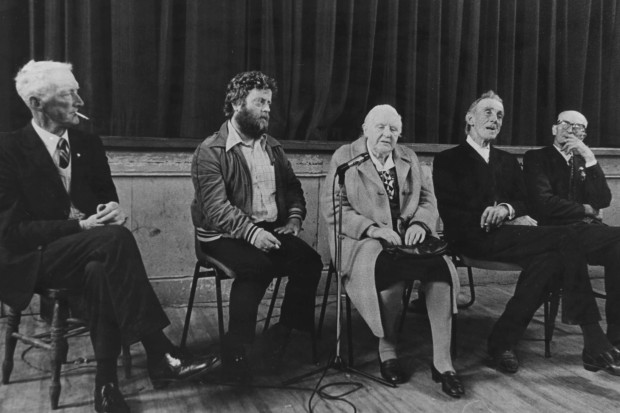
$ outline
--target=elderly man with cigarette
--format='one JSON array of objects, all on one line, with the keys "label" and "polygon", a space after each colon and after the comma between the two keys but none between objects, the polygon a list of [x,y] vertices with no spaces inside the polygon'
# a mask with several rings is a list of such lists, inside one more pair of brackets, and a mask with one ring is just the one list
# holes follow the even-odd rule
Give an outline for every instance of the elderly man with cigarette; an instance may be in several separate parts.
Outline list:
[{"label": "elderly man with cigarette", "polygon": [[146,351],[149,378],[155,388],[165,387],[169,382],[193,378],[210,368],[218,360],[212,355],[199,360],[179,352],[162,332],[169,322],[149,282],[138,247],[131,232],[123,226],[127,218],[120,206],[101,138],[74,128],[80,123],[78,111],[84,103],[78,93],[79,86],[73,75],[71,64],[49,61],[29,61],[18,73],[15,79],[17,92],[32,113],[32,120],[22,129],[0,137],[0,283],[0,299],[17,310],[25,309],[36,290],[48,288],[67,288],[79,291],[83,295],[96,364],[94,405],[96,412],[128,412],[129,408],[119,390],[116,370],[121,344],[142,343]]},{"label": "elderly man with cigarette", "polygon": [[579,241],[579,233],[569,226],[537,226],[537,222],[528,215],[525,186],[520,166],[515,156],[492,145],[499,133],[503,122],[504,109],[501,97],[489,90],[471,104],[465,117],[467,137],[466,141],[437,155],[434,161],[433,176],[439,211],[444,223],[446,238],[456,250],[473,258],[517,263],[523,268],[513,295],[499,319],[495,324],[488,340],[488,350],[491,360],[498,369],[507,373],[514,373],[520,368],[515,348],[538,307],[542,304],[547,290],[556,279],[562,286],[562,318],[565,323],[580,325],[584,338],[583,367],[591,371],[603,370],[614,375],[620,375],[620,351],[612,346],[599,325],[600,317],[588,277],[586,257]]}]

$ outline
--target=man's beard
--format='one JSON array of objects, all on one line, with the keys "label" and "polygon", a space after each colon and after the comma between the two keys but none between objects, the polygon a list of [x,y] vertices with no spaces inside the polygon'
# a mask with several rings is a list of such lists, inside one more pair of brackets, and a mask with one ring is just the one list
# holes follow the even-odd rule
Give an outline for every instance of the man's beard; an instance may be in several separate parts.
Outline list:
[{"label": "man's beard", "polygon": [[269,115],[255,116],[244,106],[236,115],[235,119],[242,133],[253,139],[259,139],[263,134],[267,132],[269,120]]}]

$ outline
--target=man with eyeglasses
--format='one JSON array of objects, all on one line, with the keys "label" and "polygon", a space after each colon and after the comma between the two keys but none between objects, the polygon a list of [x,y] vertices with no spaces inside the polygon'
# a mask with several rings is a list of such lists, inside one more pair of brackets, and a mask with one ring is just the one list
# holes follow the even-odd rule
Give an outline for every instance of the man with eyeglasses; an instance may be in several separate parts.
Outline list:
[{"label": "man with eyeglasses", "polygon": [[538,220],[539,225],[569,225],[579,233],[579,239],[586,254],[588,263],[592,265],[603,265],[605,269],[607,336],[611,344],[620,348],[620,243],[617,239],[620,232],[620,228],[608,226],[602,221],[602,209],[610,205],[612,196],[602,169],[591,149],[584,143],[588,122],[584,115],[576,111],[564,111],[559,114],[557,122],[551,127],[554,137],[553,144],[540,149],[528,151],[524,156],[523,163],[530,210],[534,218]]}]

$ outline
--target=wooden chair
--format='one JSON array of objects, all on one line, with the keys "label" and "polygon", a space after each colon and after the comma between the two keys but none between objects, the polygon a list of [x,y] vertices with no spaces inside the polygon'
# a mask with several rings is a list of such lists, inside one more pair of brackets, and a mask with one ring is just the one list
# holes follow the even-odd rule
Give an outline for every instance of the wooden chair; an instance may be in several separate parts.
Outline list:
[{"label": "wooden chair", "polygon": [[[68,301],[70,297],[79,296],[77,292],[66,289],[47,289],[37,292],[43,300],[47,299],[51,301],[51,327],[49,331],[34,335],[29,335],[18,332],[21,319],[21,312],[9,307],[8,309],[7,326],[5,334],[5,356],[2,368],[2,384],[8,384],[14,365],[14,354],[18,340],[49,352],[51,373],[51,383],[49,389],[51,408],[57,409],[61,390],[60,377],[62,364],[67,362],[68,344],[68,338],[84,333],[88,331],[83,320],[72,317],[69,307]],[[126,377],[131,376],[131,357],[128,346],[123,346],[123,362]]]},{"label": "wooden chair", "polygon": [[[195,237],[195,251],[197,259],[191,285],[183,331],[180,345],[181,349],[185,348],[188,333],[190,324],[198,281],[204,278],[214,278],[216,287],[216,296],[219,338],[221,343],[225,335],[221,281],[228,279],[234,279],[236,276],[234,271],[218,260],[204,252],[200,247],[200,243]],[[277,298],[282,278],[286,275],[280,274],[276,274],[274,278],[276,279],[263,329],[263,334],[268,330]],[[316,335],[314,331],[311,331],[312,353],[312,359],[315,364],[317,360]]]}]

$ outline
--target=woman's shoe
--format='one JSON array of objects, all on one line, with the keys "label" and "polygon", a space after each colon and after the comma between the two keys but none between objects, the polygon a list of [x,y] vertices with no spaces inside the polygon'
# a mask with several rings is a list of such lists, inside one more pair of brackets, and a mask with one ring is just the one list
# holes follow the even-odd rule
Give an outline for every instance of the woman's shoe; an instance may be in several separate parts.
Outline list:
[{"label": "woman's shoe", "polygon": [[407,382],[407,377],[398,360],[399,359],[390,359],[382,362],[379,358],[380,366],[380,371],[381,375],[384,379],[390,383],[395,384],[401,384]]},{"label": "woman's shoe", "polygon": [[449,371],[442,373],[440,373],[431,362],[431,372],[433,381],[442,383],[442,390],[451,397],[458,398],[465,394],[464,387],[457,374],[453,371]]}]

